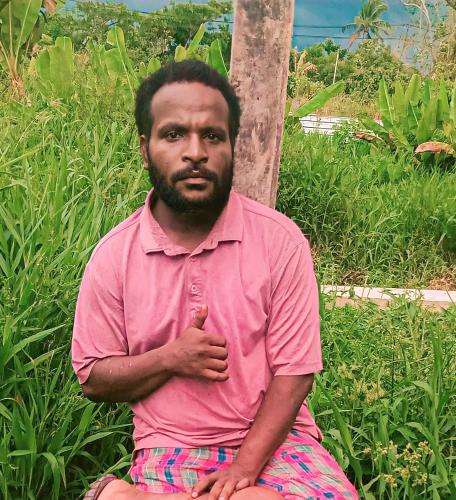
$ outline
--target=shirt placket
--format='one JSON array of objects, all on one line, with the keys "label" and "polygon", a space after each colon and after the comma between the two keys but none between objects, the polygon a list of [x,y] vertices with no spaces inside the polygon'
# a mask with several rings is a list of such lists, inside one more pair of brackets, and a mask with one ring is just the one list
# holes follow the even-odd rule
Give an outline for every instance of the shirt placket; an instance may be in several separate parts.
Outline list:
[{"label": "shirt placket", "polygon": [[200,254],[190,256],[188,260],[187,287],[188,299],[190,307],[191,317],[194,317],[196,313],[198,313],[203,300],[203,286],[201,270],[201,263]]}]

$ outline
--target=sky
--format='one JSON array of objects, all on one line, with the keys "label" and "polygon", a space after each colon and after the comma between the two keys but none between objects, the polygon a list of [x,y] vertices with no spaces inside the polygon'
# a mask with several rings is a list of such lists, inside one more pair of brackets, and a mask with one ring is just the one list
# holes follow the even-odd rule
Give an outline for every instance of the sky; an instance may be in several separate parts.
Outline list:
[{"label": "sky", "polygon": [[[350,36],[350,32],[342,33],[341,27],[346,24],[352,22],[355,15],[359,12],[362,0],[295,0],[294,23],[292,46],[301,49],[330,37],[342,46],[346,47]],[[384,18],[393,25],[393,30],[385,40],[394,50],[402,46],[401,36],[405,35],[407,29],[409,34],[413,34],[414,28],[406,25],[416,24],[417,20],[413,19],[400,0],[386,0],[388,10]],[[160,9],[169,4],[169,0],[109,0],[109,3],[123,3],[133,10],[144,12]],[[192,0],[192,3],[206,3],[206,0]],[[191,0],[176,0],[176,3],[186,3]]]}]

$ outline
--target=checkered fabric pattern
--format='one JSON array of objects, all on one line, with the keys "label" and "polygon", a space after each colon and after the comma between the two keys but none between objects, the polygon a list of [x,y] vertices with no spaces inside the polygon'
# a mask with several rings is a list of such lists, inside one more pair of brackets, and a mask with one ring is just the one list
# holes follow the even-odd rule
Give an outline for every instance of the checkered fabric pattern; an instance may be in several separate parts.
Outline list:
[{"label": "checkered fabric pattern", "polygon": [[[286,500],[304,499],[309,500],[331,499],[335,500],[350,499],[358,499],[358,494],[332,456],[312,437],[293,430],[285,441],[276,451],[258,479],[256,485],[272,488],[282,494]],[[145,492],[162,493],[173,493],[189,491],[201,477],[229,466],[235,459],[238,448],[225,447],[190,448],[156,448],[139,450],[135,454],[130,473],[137,488]]]}]

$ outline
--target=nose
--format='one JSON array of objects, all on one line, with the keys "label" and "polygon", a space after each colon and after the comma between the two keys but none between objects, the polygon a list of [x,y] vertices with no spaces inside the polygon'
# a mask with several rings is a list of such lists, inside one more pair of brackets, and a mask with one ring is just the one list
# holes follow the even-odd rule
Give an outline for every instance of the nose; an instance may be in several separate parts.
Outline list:
[{"label": "nose", "polygon": [[188,139],[185,144],[185,148],[183,152],[182,159],[185,162],[190,162],[195,164],[202,163],[206,163],[208,159],[208,154],[205,143],[203,138],[202,138],[196,134],[192,134]]}]

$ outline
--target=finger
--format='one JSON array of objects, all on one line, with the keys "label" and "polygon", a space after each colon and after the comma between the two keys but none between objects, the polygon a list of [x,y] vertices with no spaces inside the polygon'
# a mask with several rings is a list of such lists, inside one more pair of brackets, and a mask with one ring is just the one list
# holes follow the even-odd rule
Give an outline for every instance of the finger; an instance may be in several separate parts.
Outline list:
[{"label": "finger", "polygon": [[192,498],[196,498],[201,494],[214,483],[217,481],[219,472],[217,472],[208,475],[198,481],[198,483],[193,487],[192,492]]},{"label": "finger", "polygon": [[214,346],[225,347],[226,343],[226,340],[224,336],[216,333],[208,333],[206,337],[210,345]]},{"label": "finger", "polygon": [[228,352],[227,352],[226,348],[217,346],[210,345],[207,349],[207,353],[210,357],[215,359],[226,360],[228,356]]},{"label": "finger", "polygon": [[248,478],[244,478],[238,482],[235,487],[235,490],[238,491],[246,488],[251,485]]},{"label": "finger", "polygon": [[226,371],[222,372],[219,372],[214,370],[208,369],[204,369],[201,373],[201,377],[208,380],[218,382],[223,382],[227,380],[228,380],[229,376],[227,372]]},{"label": "finger", "polygon": [[235,480],[230,480],[232,481],[227,481],[223,487],[221,492],[219,496],[219,500],[227,500],[231,497],[235,490],[236,482]]},{"label": "finger", "polygon": [[224,484],[224,480],[217,480],[213,485],[210,491],[208,496],[208,500],[219,500],[220,494],[223,488]]},{"label": "finger", "polygon": [[219,372],[223,372],[227,370],[228,366],[228,364],[226,361],[217,359],[209,358],[206,363],[206,368]]},{"label": "finger", "polygon": [[200,308],[193,316],[191,320],[190,326],[195,328],[202,329],[204,325],[205,320],[207,319],[208,313],[208,307],[206,304],[202,304]]}]

